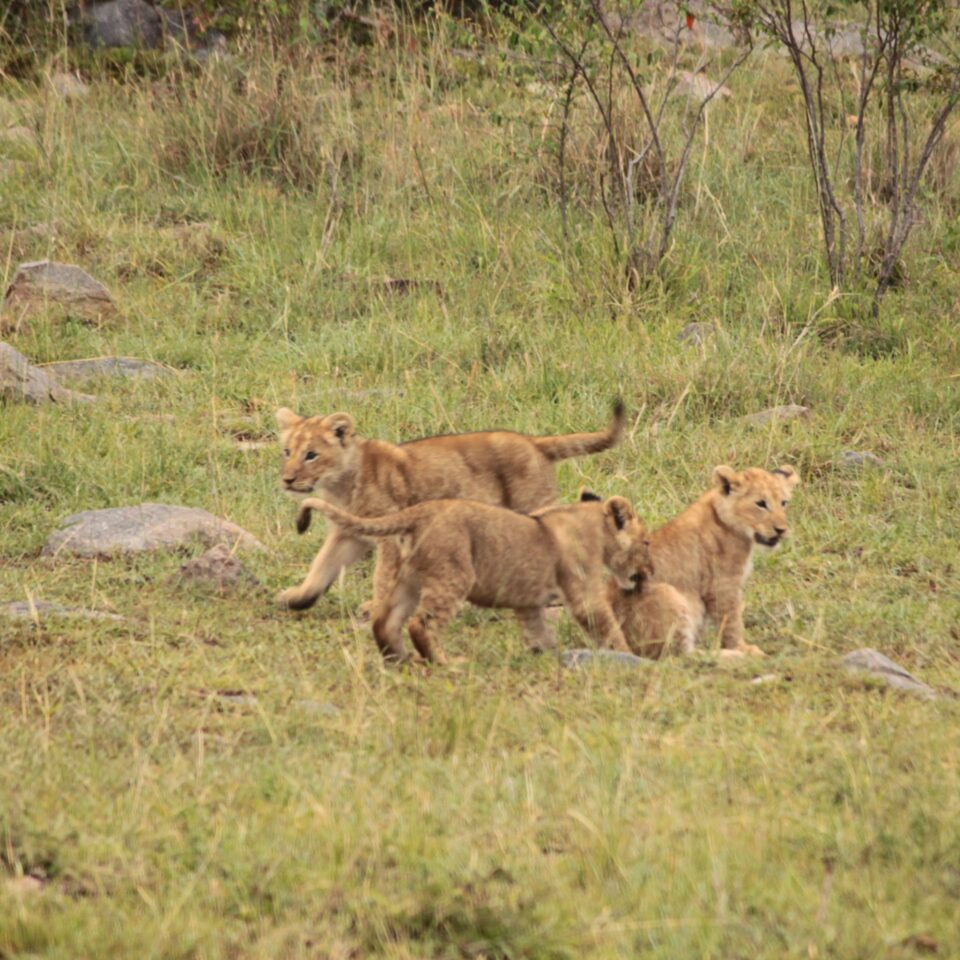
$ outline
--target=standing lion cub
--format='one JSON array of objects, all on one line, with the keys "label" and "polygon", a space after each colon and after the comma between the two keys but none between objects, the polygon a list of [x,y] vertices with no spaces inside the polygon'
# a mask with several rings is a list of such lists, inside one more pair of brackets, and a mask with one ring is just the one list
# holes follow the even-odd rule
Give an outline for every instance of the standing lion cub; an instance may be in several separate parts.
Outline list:
[{"label": "standing lion cub", "polygon": [[717,466],[714,471],[714,487],[671,521],[652,534],[650,547],[653,575],[629,593],[612,580],[608,586],[610,601],[630,646],[638,653],[656,658],[668,652],[691,652],[708,616],[719,628],[723,651],[729,655],[765,655],[758,647],[745,642],[743,624],[743,590],[752,567],[753,547],[775,548],[788,531],[786,508],[799,477],[793,467],[782,466],[772,471],[750,468],[738,473],[728,466]]},{"label": "standing lion cub", "polygon": [[[617,444],[625,425],[623,404],[616,402],[610,427],[602,432],[535,437],[507,431],[495,431],[432,437],[401,444],[363,438],[356,433],[353,419],[346,413],[304,418],[283,407],[276,414],[284,449],[283,488],[293,495],[305,495],[317,490],[339,507],[362,516],[377,517],[429,500],[448,498],[469,499],[527,513],[555,502],[554,463],[563,459],[601,452]],[[341,570],[363,558],[373,547],[371,538],[334,530],[328,537],[301,585],[282,591],[277,600],[292,609],[308,609],[326,592]],[[373,610],[384,599],[394,580],[399,562],[396,545],[385,539],[379,543],[374,583]],[[309,513],[301,513],[298,528],[302,533],[309,523]]]},{"label": "standing lion cub", "polygon": [[315,509],[322,511],[341,533],[369,538],[399,537],[402,558],[397,579],[373,622],[374,638],[386,659],[404,660],[401,632],[407,620],[410,637],[420,655],[429,661],[446,662],[438,637],[465,600],[479,606],[513,609],[531,646],[538,649],[553,645],[543,608],[555,598],[562,598],[571,615],[596,641],[625,652],[629,650],[607,600],[603,572],[606,567],[623,587],[637,585],[649,565],[647,532],[627,499],[613,496],[604,502],[584,502],[547,508],[528,515],[468,500],[433,500],[378,518],[359,518],[317,498],[303,500],[301,515]]}]

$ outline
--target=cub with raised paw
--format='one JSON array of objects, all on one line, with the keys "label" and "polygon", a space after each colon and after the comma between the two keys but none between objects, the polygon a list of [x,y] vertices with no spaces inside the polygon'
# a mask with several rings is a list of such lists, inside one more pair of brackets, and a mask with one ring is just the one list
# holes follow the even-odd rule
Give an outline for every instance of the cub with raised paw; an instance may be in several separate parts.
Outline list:
[{"label": "cub with raised paw", "polygon": [[[563,459],[601,452],[614,446],[621,437],[625,417],[622,403],[616,402],[610,427],[600,432],[536,437],[503,430],[432,437],[401,444],[359,437],[351,415],[342,413],[304,418],[283,407],[276,413],[284,449],[282,485],[287,493],[300,497],[318,491],[328,501],[359,516],[378,517],[425,501],[449,498],[466,498],[527,513],[552,504],[556,499],[554,464]],[[291,609],[308,609],[325,593],[341,571],[364,557],[374,546],[372,538],[333,529],[300,585],[283,591],[277,600]],[[372,605],[374,614],[395,580],[400,558],[392,540],[382,540],[378,546]],[[309,512],[299,514],[298,529],[302,534],[309,524]]]}]

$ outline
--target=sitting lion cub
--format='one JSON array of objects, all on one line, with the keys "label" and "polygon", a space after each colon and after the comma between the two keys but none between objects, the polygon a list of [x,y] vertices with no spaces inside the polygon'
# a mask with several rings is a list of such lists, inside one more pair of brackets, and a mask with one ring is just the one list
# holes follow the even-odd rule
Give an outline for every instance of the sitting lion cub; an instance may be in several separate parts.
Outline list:
[{"label": "sitting lion cub", "polygon": [[482,607],[513,608],[529,643],[537,650],[553,644],[543,607],[560,596],[573,617],[597,641],[623,651],[629,650],[607,600],[603,572],[605,566],[623,586],[636,585],[649,565],[647,531],[627,499],[615,496],[605,501],[549,507],[530,515],[467,500],[433,500],[377,519],[352,516],[321,499],[304,499],[300,513],[315,509],[324,512],[342,534],[369,538],[399,537],[402,560],[396,581],[373,623],[373,634],[384,657],[393,660],[404,659],[401,630],[410,617],[408,631],[419,654],[429,661],[446,662],[437,639],[465,600]]},{"label": "sitting lion cub", "polygon": [[723,651],[729,655],[765,655],[758,647],[744,642],[743,619],[743,588],[751,570],[754,545],[773,549],[788,532],[786,508],[799,477],[791,466],[782,466],[770,472],[752,467],[739,474],[728,466],[717,466],[714,471],[715,486],[687,509],[651,535],[650,551],[653,569],[652,576],[630,593],[612,580],[608,586],[610,602],[633,652],[657,658],[670,650],[682,653],[691,652],[708,616],[719,626]]},{"label": "sitting lion cub", "polygon": [[[284,447],[283,488],[294,495],[306,495],[318,489],[331,502],[358,515],[378,517],[425,501],[446,498],[466,498],[527,513],[555,502],[554,463],[563,459],[600,452],[617,444],[623,430],[624,410],[619,400],[614,407],[613,421],[606,431],[558,436],[533,437],[506,431],[499,431],[432,437],[399,445],[357,436],[352,418],[346,413],[304,418],[283,407],[276,414]],[[341,570],[363,558],[373,548],[370,539],[336,530],[330,534],[300,585],[281,592],[278,601],[293,609],[306,609],[325,593]],[[389,540],[379,543],[373,594],[373,610],[384,599],[394,580],[399,561],[396,546]],[[300,514],[298,529],[303,533],[309,524],[309,512]]]}]

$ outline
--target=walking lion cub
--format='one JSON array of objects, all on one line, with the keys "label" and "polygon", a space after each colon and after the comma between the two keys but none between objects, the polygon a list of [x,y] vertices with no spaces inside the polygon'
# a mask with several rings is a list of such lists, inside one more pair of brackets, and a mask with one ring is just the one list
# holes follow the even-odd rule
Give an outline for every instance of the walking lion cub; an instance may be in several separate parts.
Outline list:
[{"label": "walking lion cub", "polygon": [[713,472],[714,486],[678,516],[650,536],[651,576],[630,592],[614,581],[608,582],[609,599],[626,638],[634,652],[657,658],[671,651],[685,653],[692,651],[708,617],[718,625],[724,654],[764,656],[763,651],[743,639],[743,590],[752,568],[753,547],[775,548],[789,531],[786,509],[799,476],[792,466],[782,466],[770,472],[753,467],[738,473],[728,466],[717,466]]},{"label": "walking lion cub", "polygon": [[[617,401],[609,428],[601,432],[535,437],[507,431],[496,431],[432,437],[401,444],[363,438],[357,434],[352,416],[342,413],[304,418],[283,407],[276,414],[284,449],[282,484],[286,492],[300,497],[319,490],[327,500],[354,514],[375,518],[429,500],[452,498],[469,499],[527,513],[555,503],[554,463],[563,459],[601,452],[617,444],[625,423],[623,404]],[[363,558],[374,547],[370,538],[335,530],[330,533],[301,584],[283,591],[277,600],[291,609],[308,609],[327,591],[341,570]],[[386,596],[396,576],[400,556],[390,540],[380,541],[374,578],[373,611]],[[298,529],[302,534],[309,525],[309,511],[299,514]]]},{"label": "walking lion cub", "polygon": [[613,496],[607,500],[549,507],[527,516],[503,508],[466,500],[433,500],[378,518],[360,518],[315,497],[302,501],[301,512],[319,509],[337,526],[338,534],[368,538],[398,537],[402,559],[395,584],[373,620],[373,634],[385,659],[404,660],[401,632],[405,622],[417,652],[428,661],[446,662],[438,637],[465,600],[482,607],[512,608],[534,650],[551,646],[553,641],[543,610],[548,603],[561,598],[574,619],[598,642],[625,652],[629,649],[606,596],[604,567],[625,587],[637,585],[649,567],[648,533],[627,499]]}]

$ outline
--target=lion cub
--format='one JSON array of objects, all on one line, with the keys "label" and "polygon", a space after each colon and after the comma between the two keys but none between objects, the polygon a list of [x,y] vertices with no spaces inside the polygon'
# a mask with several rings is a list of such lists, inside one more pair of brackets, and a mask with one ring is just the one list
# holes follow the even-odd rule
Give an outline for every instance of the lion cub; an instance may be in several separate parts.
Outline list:
[{"label": "lion cub", "polygon": [[691,652],[708,616],[719,626],[723,651],[729,655],[764,655],[761,649],[744,641],[743,618],[743,589],[751,571],[754,546],[774,548],[788,532],[786,508],[799,477],[793,467],[783,465],[771,472],[751,467],[739,474],[728,466],[717,466],[714,471],[714,487],[678,516],[652,534],[650,549],[653,573],[633,591],[625,591],[615,581],[608,584],[609,598],[620,625],[633,651],[656,658],[671,650],[682,653]]},{"label": "lion cub", "polygon": [[[346,413],[304,418],[283,407],[276,414],[284,447],[283,488],[293,495],[306,495],[318,489],[326,499],[355,514],[376,518],[428,500],[448,498],[470,499],[527,513],[555,502],[554,463],[563,459],[600,452],[618,443],[624,424],[623,404],[616,402],[610,427],[602,432],[536,437],[501,431],[431,437],[399,445],[358,436],[352,418]],[[337,529],[329,535],[301,585],[282,591],[277,600],[293,609],[306,609],[325,593],[341,570],[363,558],[373,546],[370,539]],[[386,539],[379,544],[373,595],[373,611],[391,588],[400,561],[395,544]],[[298,519],[298,529],[302,534],[309,524],[309,510]]]},{"label": "lion cub", "polygon": [[562,598],[571,615],[597,641],[623,651],[629,650],[606,597],[603,571],[605,566],[624,587],[636,584],[649,564],[647,532],[630,503],[620,496],[605,501],[548,507],[529,516],[475,501],[446,499],[430,501],[377,519],[355,517],[320,499],[309,498],[302,502],[301,512],[319,509],[336,525],[341,534],[371,538],[399,537],[402,560],[396,581],[373,623],[373,634],[384,657],[394,660],[404,659],[401,630],[406,621],[412,642],[421,656],[430,661],[446,662],[438,637],[465,600],[482,607],[513,608],[529,644],[536,649],[553,645],[543,608],[555,598]]}]

